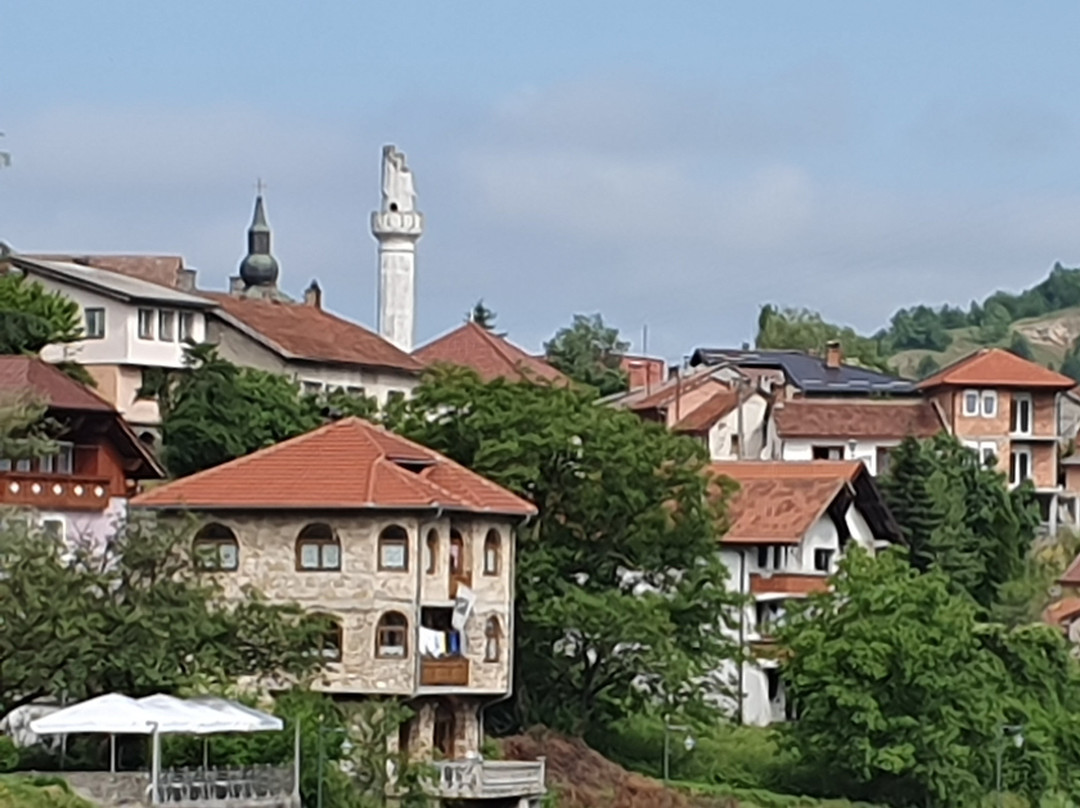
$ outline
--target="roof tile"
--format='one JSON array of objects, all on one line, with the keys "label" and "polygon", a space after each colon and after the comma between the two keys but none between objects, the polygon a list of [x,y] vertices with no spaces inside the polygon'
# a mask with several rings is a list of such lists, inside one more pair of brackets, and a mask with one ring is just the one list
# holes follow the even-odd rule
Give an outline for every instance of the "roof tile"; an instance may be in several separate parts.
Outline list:
[{"label": "roof tile", "polygon": [[413,356],[424,365],[444,363],[472,368],[485,381],[503,378],[515,381],[545,381],[561,384],[570,382],[567,377],[544,360],[532,356],[503,338],[470,321],[414,351]]},{"label": "roof tile", "polygon": [[1058,390],[1069,390],[1076,386],[1076,382],[1068,377],[1000,348],[985,348],[965,357],[919,383],[919,388],[924,390],[944,386],[961,386],[1035,388]]},{"label": "roof tile", "polygon": [[430,449],[357,418],[345,418],[305,434],[148,491],[131,502],[134,506],[239,509],[335,509],[339,508],[414,509],[442,508],[468,512],[527,516],[537,513],[534,505]]},{"label": "roof tile", "polygon": [[930,437],[945,428],[938,413],[931,402],[915,399],[886,400],[878,401],[853,400],[794,399],[777,406],[774,412],[775,423],[778,435],[784,438],[842,437],[847,438],[877,438]]},{"label": "roof tile", "polygon": [[717,392],[674,425],[673,430],[677,432],[698,433],[708,430],[721,418],[735,409],[738,403],[737,397],[734,391],[727,389]]}]

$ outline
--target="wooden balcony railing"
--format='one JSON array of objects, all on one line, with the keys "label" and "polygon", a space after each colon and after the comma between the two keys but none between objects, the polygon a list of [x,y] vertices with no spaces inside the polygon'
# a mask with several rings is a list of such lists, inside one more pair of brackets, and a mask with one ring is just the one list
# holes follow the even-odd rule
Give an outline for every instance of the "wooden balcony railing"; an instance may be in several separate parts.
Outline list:
[{"label": "wooden balcony railing", "polygon": [[0,505],[53,510],[75,510],[100,511],[106,509],[109,501],[109,482],[108,478],[26,472],[0,472]]},{"label": "wooden balcony railing", "polygon": [[436,775],[430,789],[439,797],[446,799],[510,799],[541,796],[546,792],[545,775],[545,760],[535,761],[488,761],[476,760],[438,761],[433,764]]},{"label": "wooden balcony railing", "polygon": [[420,674],[421,686],[467,686],[469,682],[469,661],[466,657],[456,656],[452,657],[433,658],[425,657],[421,659],[421,669]]}]

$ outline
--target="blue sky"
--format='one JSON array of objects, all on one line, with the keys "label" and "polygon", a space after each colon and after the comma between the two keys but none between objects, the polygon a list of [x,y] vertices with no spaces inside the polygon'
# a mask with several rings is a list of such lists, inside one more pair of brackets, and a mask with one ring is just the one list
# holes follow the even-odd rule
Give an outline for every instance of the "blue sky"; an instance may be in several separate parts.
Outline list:
[{"label": "blue sky", "polygon": [[367,217],[377,203],[379,149],[392,142],[407,153],[428,225],[419,252],[419,335],[423,341],[454,326],[481,296],[514,340],[533,349],[577,312],[600,312],[636,343],[648,322],[651,351],[675,358],[699,345],[735,344],[751,338],[760,303],[808,306],[862,329],[875,329],[901,304],[969,301],[998,288],[1021,289],[1042,277],[1055,260],[1080,266],[1080,149],[1075,41],[1080,9],[1075,3],[935,2],[473,2],[205,2],[1,1],[0,130],[14,161],[0,173],[0,238],[21,250],[181,253],[207,287],[223,288],[241,259],[256,177],[263,177],[285,290],[298,294],[315,276],[334,310],[368,324],[374,322],[375,252]]}]

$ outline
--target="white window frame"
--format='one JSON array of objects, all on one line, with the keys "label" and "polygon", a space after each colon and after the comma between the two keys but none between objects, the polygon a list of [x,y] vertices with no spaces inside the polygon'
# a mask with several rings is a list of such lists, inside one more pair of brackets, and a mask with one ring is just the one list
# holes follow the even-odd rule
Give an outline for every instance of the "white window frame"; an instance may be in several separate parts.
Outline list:
[{"label": "white window frame", "polygon": [[155,310],[148,308],[139,308],[137,311],[137,335],[139,339],[150,341],[154,340],[155,326]]},{"label": "white window frame", "polygon": [[84,339],[93,340],[104,339],[105,335],[106,321],[106,310],[102,307],[84,307]]},{"label": "white window frame", "polygon": [[[981,412],[981,397],[979,391],[970,389],[963,391],[962,405],[963,409],[963,415],[966,417],[978,417]],[[970,409],[969,404],[973,397],[974,403],[974,407]]]},{"label": "white window frame", "polygon": [[59,474],[70,475],[74,473],[74,444],[70,442],[58,442],[57,449],[55,467],[55,473]]},{"label": "white window frame", "polygon": [[[1032,394],[1028,393],[1014,393],[1012,397],[1013,407],[1010,416],[1010,430],[1011,434],[1029,436],[1033,434],[1034,407]],[[1026,409],[1027,421],[1025,429],[1020,429],[1019,418],[1022,404]],[[1017,416],[1014,423],[1013,415]]]},{"label": "white window frame", "polygon": [[[1025,481],[1033,478],[1033,456],[1030,447],[1022,446],[1012,448],[1010,452],[1009,473],[1009,481],[1011,485],[1019,485]],[[1018,474],[1019,460],[1022,456],[1027,458],[1027,474],[1021,479]]]},{"label": "white window frame", "polygon": [[996,441],[988,440],[979,441],[975,440],[966,440],[962,443],[965,447],[975,452],[979,460],[981,466],[988,466],[988,452],[996,461],[999,457],[998,446]]},{"label": "white window frame", "polygon": [[50,530],[49,525],[57,525],[56,537],[61,542],[65,542],[67,538],[66,521],[63,516],[55,515],[47,515],[40,518],[38,522],[38,527],[43,533],[48,534]]},{"label": "white window frame", "polygon": [[[980,400],[980,413],[983,418],[993,418],[997,416],[998,412],[998,397],[996,391],[983,391]],[[987,412],[987,404],[990,404],[990,408]]]},{"label": "white window frame", "polygon": [[178,321],[179,325],[178,338],[182,342],[189,340],[194,340],[195,322],[195,313],[188,311],[180,311]]},{"label": "white window frame", "polygon": [[158,337],[160,341],[169,342],[175,341],[176,327],[176,312],[166,309],[162,309],[158,311]]},{"label": "white window frame", "polygon": [[[777,544],[771,545],[759,545],[759,552],[756,561],[759,570],[769,572],[779,572],[786,569],[789,558],[789,549],[787,545]],[[764,566],[760,562],[761,558],[760,550],[763,547],[766,551],[766,562]]]}]

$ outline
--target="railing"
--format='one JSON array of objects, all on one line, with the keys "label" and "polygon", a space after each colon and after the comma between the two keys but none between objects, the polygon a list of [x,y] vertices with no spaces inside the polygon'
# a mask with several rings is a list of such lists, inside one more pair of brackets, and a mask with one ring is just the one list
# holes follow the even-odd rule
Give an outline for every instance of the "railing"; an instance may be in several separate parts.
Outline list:
[{"label": "railing", "polygon": [[431,658],[425,657],[421,659],[421,665],[420,674],[421,686],[467,686],[469,682],[469,660],[465,657],[453,657]]},{"label": "railing", "polygon": [[443,761],[433,763],[437,774],[433,789],[437,796],[448,799],[489,799],[537,796],[545,794],[545,760],[535,761],[483,761],[479,760]]},{"label": "railing", "polygon": [[105,510],[109,501],[109,478],[25,472],[0,472],[0,505],[28,506],[41,509],[60,510]]},{"label": "railing", "polygon": [[228,803],[242,802],[248,804],[253,802],[283,804],[288,804],[293,794],[293,769],[269,766],[257,766],[242,769],[186,768],[165,770],[160,773],[156,803],[174,806],[189,804]]}]

